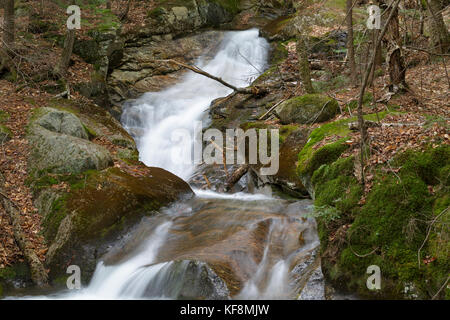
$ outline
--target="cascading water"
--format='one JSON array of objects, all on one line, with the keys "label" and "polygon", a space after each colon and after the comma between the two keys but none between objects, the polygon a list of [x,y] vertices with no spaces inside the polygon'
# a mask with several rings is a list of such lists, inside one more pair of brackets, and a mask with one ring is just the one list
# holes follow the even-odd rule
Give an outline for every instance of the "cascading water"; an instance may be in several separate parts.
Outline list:
[{"label": "cascading water", "polygon": [[[147,165],[161,167],[184,179],[188,179],[195,168],[188,149],[193,145],[186,145],[183,140],[174,141],[173,134],[185,129],[192,133],[195,121],[207,120],[205,113],[212,100],[229,95],[233,90],[213,80],[190,71],[181,82],[166,90],[159,92],[146,93],[131,106],[125,109],[122,118],[122,122],[127,130],[132,133],[137,131],[144,132],[143,136],[137,139],[141,160]],[[218,52],[211,61],[205,63],[201,57],[196,65],[205,71],[220,78],[237,87],[246,87],[265,69],[267,61],[268,45],[266,40],[260,37],[257,28],[247,31],[226,33]]]},{"label": "cascading water", "polygon": [[[317,247],[318,241],[314,228],[314,220],[300,215],[306,212],[306,204],[299,202],[293,204],[261,195],[242,194],[220,194],[210,191],[196,190],[197,197],[184,205],[186,209],[168,208],[162,220],[152,220],[152,227],[144,239],[138,239],[139,246],[130,250],[132,256],[115,263],[99,262],[89,286],[83,289],[38,298],[84,299],[171,298],[206,298],[223,299],[232,296],[238,299],[270,299],[295,297],[290,283],[293,261],[304,259]],[[208,121],[206,110],[214,99],[228,95],[231,90],[215,81],[189,71],[179,83],[163,91],[148,93],[125,107],[122,122],[127,130],[135,136],[142,160],[146,165],[161,167],[185,179],[189,179],[196,167],[191,158],[174,159],[174,155],[182,158],[192,153],[186,151],[193,146],[182,141],[173,141],[171,133],[181,128],[193,132],[193,122],[198,121]],[[201,57],[197,63],[198,67],[238,87],[248,86],[266,67],[268,52],[268,43],[260,37],[257,29],[227,33],[215,57],[206,63]],[[209,262],[219,270],[224,266],[234,266],[228,281],[233,283],[233,279],[247,279],[238,292],[232,292],[233,286],[228,288],[212,269],[204,267]],[[197,284],[206,273],[208,286]],[[145,222],[139,226],[145,230]],[[303,242],[299,244],[299,233]]]}]

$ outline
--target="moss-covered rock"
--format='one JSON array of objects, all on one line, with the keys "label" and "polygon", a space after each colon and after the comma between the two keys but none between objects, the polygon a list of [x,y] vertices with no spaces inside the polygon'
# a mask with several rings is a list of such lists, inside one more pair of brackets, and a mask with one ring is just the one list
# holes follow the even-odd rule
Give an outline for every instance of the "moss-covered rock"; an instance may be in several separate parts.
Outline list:
[{"label": "moss-covered rock", "polygon": [[30,167],[33,172],[39,172],[44,171],[58,173],[79,173],[91,169],[100,170],[104,169],[113,164],[112,158],[109,152],[104,148],[87,140],[87,134],[79,119],[69,113],[50,108],[41,108],[36,110],[30,122],[28,130],[28,139],[33,146],[29,162]]},{"label": "moss-covered rock", "polygon": [[[450,271],[448,242],[449,236],[448,228],[443,227],[449,218],[445,213],[450,203],[448,197],[448,172],[443,173],[442,169],[449,166],[450,146],[441,146],[424,152],[408,151],[397,156],[390,165],[400,169],[397,175],[377,168],[371,191],[367,194],[365,203],[361,203],[362,189],[353,174],[354,166],[352,157],[338,160],[321,166],[314,171],[312,182],[315,194],[315,204],[318,211],[334,212],[325,208],[331,208],[335,210],[333,215],[323,215],[318,217],[322,257],[322,267],[326,278],[339,288],[350,291],[357,292],[362,296],[378,298],[432,298],[446,280]],[[381,290],[371,291],[366,288],[366,268],[372,264],[380,267],[382,276]],[[447,288],[438,295],[442,298],[449,294]],[[429,192],[431,187],[435,192]]]},{"label": "moss-covered rock", "polygon": [[23,288],[32,284],[31,275],[28,265],[24,262],[18,262],[6,267],[0,268],[0,298],[7,295],[14,290]]},{"label": "moss-covered rock", "polygon": [[327,96],[316,94],[308,94],[298,97],[292,98],[284,102],[277,107],[276,111],[280,119],[283,124],[296,123],[305,124],[309,124],[326,121],[334,117],[339,112],[339,106],[336,100]]},{"label": "moss-covered rock", "polygon": [[50,269],[50,279],[55,279],[64,274],[67,264],[76,264],[81,267],[83,280],[87,281],[94,270],[98,259],[108,250],[108,246],[123,235],[144,215],[153,214],[161,207],[169,204],[183,197],[189,197],[193,195],[189,185],[179,178],[161,168],[146,168],[147,174],[143,176],[134,176],[117,168],[112,168],[102,171],[92,171],[86,172],[77,180],[71,181],[70,191],[42,196],[43,192],[48,192],[49,188],[44,188],[39,191],[41,208],[47,207],[43,221],[43,232],[49,245],[46,262]]}]

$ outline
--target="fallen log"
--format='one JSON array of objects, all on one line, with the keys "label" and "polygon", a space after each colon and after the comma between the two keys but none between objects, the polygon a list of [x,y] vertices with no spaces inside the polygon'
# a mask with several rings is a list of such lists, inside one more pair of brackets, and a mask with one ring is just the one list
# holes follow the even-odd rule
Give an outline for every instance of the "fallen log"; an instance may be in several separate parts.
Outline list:
[{"label": "fallen log", "polygon": [[234,171],[232,175],[226,180],[225,191],[227,191],[231,190],[236,183],[247,173],[249,168],[248,164],[244,164]]}]

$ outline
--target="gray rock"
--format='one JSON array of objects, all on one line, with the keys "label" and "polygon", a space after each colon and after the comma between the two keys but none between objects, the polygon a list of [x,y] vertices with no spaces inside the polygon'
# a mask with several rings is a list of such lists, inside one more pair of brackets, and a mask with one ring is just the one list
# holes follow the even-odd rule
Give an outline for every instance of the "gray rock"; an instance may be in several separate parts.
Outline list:
[{"label": "gray rock", "polygon": [[330,97],[318,94],[309,94],[292,98],[279,105],[275,110],[283,124],[296,123],[305,124],[320,123],[331,119],[338,113],[339,109],[338,102]]},{"label": "gray rock", "polygon": [[44,114],[38,119],[37,123],[41,126],[48,130],[53,132],[60,133],[84,139],[88,139],[88,135],[81,122],[76,116],[69,112],[59,110],[50,108],[42,108],[41,111]]},{"label": "gray rock", "polygon": [[[206,263],[200,261],[190,260],[180,260],[167,263],[149,283],[145,295],[148,297],[168,297],[173,299],[192,300],[225,300],[229,298],[229,292],[225,283]],[[164,282],[164,286],[156,285]]]},{"label": "gray rock", "polygon": [[103,170],[114,163],[109,152],[104,148],[85,139],[87,135],[79,119],[75,116],[68,113],[61,113],[57,109],[45,108],[44,110],[40,110],[41,116],[31,121],[30,124],[28,139],[33,145],[31,156],[29,160],[30,167],[35,170],[57,173],[80,173],[89,169]]},{"label": "gray rock", "polygon": [[313,272],[307,282],[305,286],[299,295],[298,300],[325,300],[325,282],[320,265]]}]

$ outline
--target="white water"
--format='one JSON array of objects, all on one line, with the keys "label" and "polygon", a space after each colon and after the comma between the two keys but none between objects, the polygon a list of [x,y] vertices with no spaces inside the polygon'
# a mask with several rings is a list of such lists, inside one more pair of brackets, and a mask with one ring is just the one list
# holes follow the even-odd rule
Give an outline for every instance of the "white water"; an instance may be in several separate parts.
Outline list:
[{"label": "white water", "polygon": [[[137,141],[142,161],[147,165],[161,167],[185,179],[191,177],[196,165],[189,159],[174,159],[174,154],[184,157],[182,150],[192,148],[192,144],[171,141],[172,133],[178,129],[195,130],[192,126],[195,121],[207,120],[205,113],[213,99],[227,95],[232,91],[219,83],[189,71],[183,78],[181,82],[164,91],[145,94],[132,105],[125,109],[122,119],[125,128],[132,132],[138,130],[144,133]],[[165,295],[164,287],[168,284],[163,282],[170,278],[170,262],[152,265],[171,225],[169,221],[157,227],[150,238],[143,244],[133,257],[118,265],[106,266],[101,261],[97,267],[89,286],[81,290],[44,297],[34,297],[32,298],[91,299],[105,299],[172,298]],[[258,29],[238,32],[231,32],[226,35],[216,56],[210,61],[205,63],[199,58],[197,65],[204,70],[223,79],[237,87],[246,87],[266,66],[268,47],[267,42],[258,36]],[[242,299],[254,299],[261,298],[272,299],[286,297],[288,270],[287,262],[281,260],[269,267],[267,259],[269,248],[269,243],[256,273],[247,284],[237,298]],[[252,201],[262,201],[272,199],[262,195],[253,195],[241,193],[232,195],[219,194],[209,191],[196,190],[197,197]],[[269,279],[265,287],[260,289],[264,278]]]},{"label": "white water", "polygon": [[[128,131],[144,131],[144,135],[137,140],[141,159],[146,165],[151,166],[161,167],[184,179],[188,179],[195,168],[193,161],[190,157],[192,145],[183,139],[174,139],[172,135],[188,130],[193,138],[194,132],[194,122],[208,119],[205,112],[214,99],[226,96],[233,91],[229,88],[224,86],[217,82],[199,74],[189,72],[184,77],[181,82],[168,89],[158,92],[146,93],[131,106],[125,109],[122,118],[122,122]],[[226,34],[218,52],[212,60],[205,63],[201,57],[195,65],[211,74],[217,76],[237,87],[246,87],[253,81],[266,66],[268,47],[267,41],[260,37],[257,28],[248,31],[230,32]]]}]

